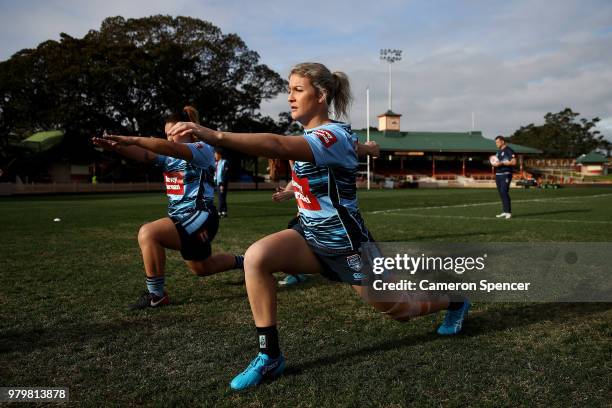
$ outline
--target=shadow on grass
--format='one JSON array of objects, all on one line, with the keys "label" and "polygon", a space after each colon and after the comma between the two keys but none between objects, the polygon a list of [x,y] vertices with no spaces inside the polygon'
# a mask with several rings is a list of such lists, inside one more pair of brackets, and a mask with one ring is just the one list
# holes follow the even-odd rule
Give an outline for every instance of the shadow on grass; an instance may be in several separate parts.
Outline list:
[{"label": "shadow on grass", "polygon": [[147,333],[163,327],[175,326],[183,322],[187,326],[193,323],[193,318],[189,316],[179,316],[165,312],[178,304],[174,303],[172,305],[156,310],[128,311],[121,317],[111,322],[106,323],[100,322],[84,322],[59,324],[53,327],[27,329],[23,330],[15,329],[0,331],[0,354],[15,352],[27,353],[46,348],[64,346],[71,344],[82,345],[95,340],[102,340],[106,338],[114,341],[122,332],[127,336],[131,333]]},{"label": "shadow on grass", "polygon": [[[126,311],[117,321],[106,323],[96,323],[92,322],[70,323],[59,326],[47,328],[31,328],[23,330],[18,329],[0,330],[0,355],[5,353],[18,352],[28,353],[40,349],[73,343],[86,343],[92,340],[108,338],[112,339],[116,338],[118,333],[128,333],[152,330],[153,324],[157,327],[180,325],[183,321],[188,327],[193,321],[191,317],[169,313],[175,308],[197,303],[201,300],[174,298],[169,306],[154,310]],[[315,276],[300,284],[288,287],[279,287],[278,292],[289,292],[293,290],[310,290],[325,283],[324,279]],[[207,296],[201,299],[202,302],[209,303],[238,300],[247,300],[246,291],[241,293],[217,296]],[[234,281],[233,285],[245,285]],[[233,284],[229,281],[224,284]]]},{"label": "shadow on grass", "polygon": [[[47,328],[19,330],[13,329],[0,332],[0,355],[13,352],[26,353],[49,347],[57,347],[63,345],[80,345],[106,339],[116,339],[119,333],[129,336],[133,332],[144,333],[156,330],[160,327],[183,325],[188,326],[193,324],[193,316],[178,316],[174,314],[165,313],[161,310],[143,311],[126,314],[121,320],[110,323],[79,323]],[[561,303],[521,305],[516,307],[477,312],[466,321],[462,337],[476,337],[513,328],[521,327],[544,321],[563,323],[587,315],[612,309],[612,303],[587,303],[581,304]],[[405,336],[375,343],[343,353],[324,355],[304,363],[292,365],[286,370],[286,375],[298,375],[312,368],[335,364],[348,359],[376,352],[409,347],[417,344],[442,339],[432,331],[409,333]]]},{"label": "shadow on grass", "polygon": [[[471,314],[465,323],[461,337],[476,337],[513,328],[522,327],[544,321],[564,323],[568,320],[579,318],[583,316],[612,309],[612,303],[544,303],[523,305],[498,311],[487,311]],[[424,333],[410,333],[406,336],[372,344],[365,347],[357,348],[349,352],[318,357],[305,363],[288,366],[284,375],[299,375],[304,371],[328,365],[333,365],[345,360],[377,352],[409,347],[431,341],[445,339],[435,333],[433,327],[432,330]],[[445,338],[452,341],[452,337]]]}]

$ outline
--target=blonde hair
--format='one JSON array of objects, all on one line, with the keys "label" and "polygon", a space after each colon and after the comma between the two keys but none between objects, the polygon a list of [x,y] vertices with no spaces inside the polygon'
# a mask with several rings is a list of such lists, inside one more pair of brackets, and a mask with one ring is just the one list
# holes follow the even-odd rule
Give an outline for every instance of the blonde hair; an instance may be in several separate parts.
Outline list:
[{"label": "blonde hair", "polygon": [[189,118],[191,122],[198,124],[200,124],[199,115],[199,114],[195,107],[188,105],[183,108],[183,112],[185,112]]},{"label": "blonde hair", "polygon": [[295,74],[309,78],[313,86],[320,92],[325,94],[328,106],[333,106],[334,115],[339,119],[348,117],[348,111],[352,102],[352,98],[348,76],[344,73],[339,71],[331,72],[325,65],[318,63],[301,63],[294,66],[291,71],[289,76]]}]

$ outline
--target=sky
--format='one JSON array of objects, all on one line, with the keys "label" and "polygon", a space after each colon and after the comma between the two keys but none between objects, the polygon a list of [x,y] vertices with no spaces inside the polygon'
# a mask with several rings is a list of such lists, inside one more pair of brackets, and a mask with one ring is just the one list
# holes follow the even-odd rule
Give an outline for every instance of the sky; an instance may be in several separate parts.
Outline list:
[{"label": "sky", "polygon": [[[370,88],[370,125],[377,126],[377,115],[388,109],[389,64],[380,60],[380,48],[402,49],[402,60],[392,64],[393,111],[401,114],[402,131],[465,131],[474,129],[491,138],[499,134],[509,135],[522,126],[542,123],[545,114],[569,107],[588,119],[601,118],[598,129],[612,141],[612,1],[608,0],[426,1],[395,0],[365,1],[310,0],[306,2],[271,0],[249,1],[221,0],[116,0],[94,1],[72,0],[0,0],[0,62],[23,48],[32,48],[49,39],[58,40],[61,32],[80,38],[92,29],[99,29],[103,18],[120,15],[128,19],[160,14],[190,16],[212,22],[226,33],[236,33],[261,57],[261,61],[285,77],[294,64],[307,61],[322,62],[333,71],[343,71],[349,76],[354,97],[349,120],[357,130],[366,126],[366,87]],[[281,111],[288,110],[285,94],[262,104],[261,113],[275,117]]]}]

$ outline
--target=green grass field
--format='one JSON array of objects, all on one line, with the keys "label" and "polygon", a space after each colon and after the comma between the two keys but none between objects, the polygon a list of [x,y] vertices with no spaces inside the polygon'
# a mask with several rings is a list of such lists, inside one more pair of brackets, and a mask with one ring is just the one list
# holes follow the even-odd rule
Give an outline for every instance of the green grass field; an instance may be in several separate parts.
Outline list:
[{"label": "green grass field", "polygon": [[[282,347],[289,363],[284,377],[248,392],[231,393],[228,383],[256,354],[254,329],[240,272],[236,271],[201,279],[189,274],[178,253],[169,253],[167,287],[173,303],[170,307],[131,313],[125,309],[145,287],[136,235],[140,224],[165,216],[165,196],[158,194],[5,198],[0,200],[0,260],[0,386],[69,386],[71,402],[89,406],[116,405],[173,406],[390,406],[609,406],[611,399],[612,304],[475,304],[461,336],[443,339],[433,332],[443,316],[442,312],[402,324],[383,317],[359,299],[348,286],[330,283],[317,275],[301,286],[279,289],[279,328]],[[499,220],[492,217],[501,210],[496,190],[456,190],[361,191],[359,196],[364,218],[377,241],[489,242],[512,241],[612,241],[612,189],[512,190],[515,219]],[[269,192],[230,192],[230,217],[223,220],[213,248],[242,253],[254,240],[283,228],[295,211],[293,204],[272,204]]]}]

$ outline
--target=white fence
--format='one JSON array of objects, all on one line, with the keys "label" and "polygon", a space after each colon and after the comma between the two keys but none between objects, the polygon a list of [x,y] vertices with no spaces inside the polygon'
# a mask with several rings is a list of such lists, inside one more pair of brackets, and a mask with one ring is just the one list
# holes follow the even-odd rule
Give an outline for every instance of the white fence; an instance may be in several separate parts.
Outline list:
[{"label": "white fence", "polygon": [[[156,191],[163,192],[166,186],[162,183],[141,182],[137,183],[98,183],[94,184],[73,182],[74,183],[0,183],[0,196],[39,194],[74,193],[101,193],[124,192],[139,192]],[[251,189],[272,190],[278,187],[276,183],[261,182],[257,185],[253,182],[236,182],[229,185],[229,190],[247,190]]]}]

